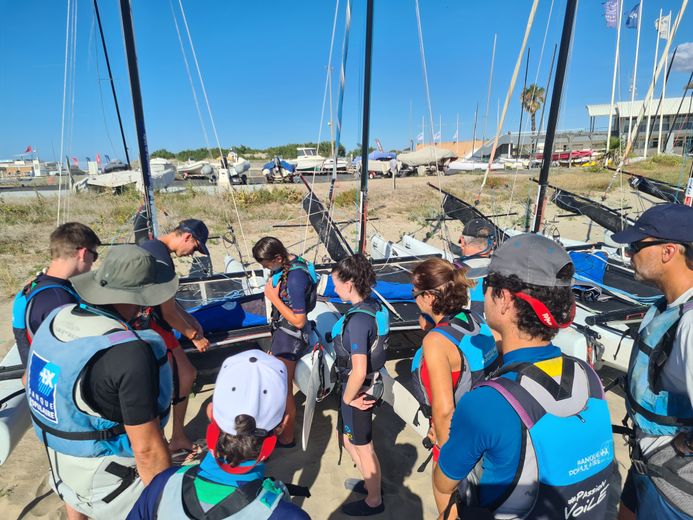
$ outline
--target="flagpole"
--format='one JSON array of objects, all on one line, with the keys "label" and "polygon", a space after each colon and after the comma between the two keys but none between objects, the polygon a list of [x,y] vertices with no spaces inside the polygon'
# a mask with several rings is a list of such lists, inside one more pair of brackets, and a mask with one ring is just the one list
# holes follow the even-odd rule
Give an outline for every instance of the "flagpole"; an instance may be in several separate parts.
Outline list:
[{"label": "flagpole", "polygon": [[[653,67],[653,81],[656,88],[656,80],[655,76],[658,59],[658,50],[660,37],[659,30],[659,25],[661,22],[662,13],[662,9],[660,9],[659,16],[657,20],[656,29],[656,46],[654,62]],[[643,158],[647,158],[650,136],[650,131],[651,119],[650,108],[648,105],[647,110],[647,121],[645,135],[645,142]]]},{"label": "flagpole", "polygon": [[[659,155],[662,150],[662,138],[663,120],[663,116],[664,108],[660,112],[660,120],[658,136],[657,154]],[[666,92],[666,87],[668,74],[665,74],[662,86],[661,99],[660,103],[663,104],[665,98]],[[667,38],[670,30],[671,18],[671,10],[668,16]],[[668,54],[665,60],[665,70],[668,70]]]},{"label": "flagpole", "polygon": [[[424,147],[426,142],[425,139],[425,116],[422,116],[422,131],[421,135],[423,136],[422,139],[422,144]],[[417,140],[418,142],[418,139]]]},{"label": "flagpole", "polygon": [[613,124],[613,118],[615,94],[619,56],[620,44],[621,26],[622,22],[623,2],[622,0],[617,0],[619,7],[619,14],[617,20],[617,35],[613,73],[612,80],[612,85],[610,106],[609,119],[606,141],[605,160],[603,165],[608,166],[609,156],[610,141]]},{"label": "flagpole", "polygon": [[478,106],[479,104],[477,100],[474,118],[473,137],[472,151],[470,157],[471,158],[474,154],[476,150],[475,149],[476,131],[477,129],[478,113]]},{"label": "flagpole", "polygon": [[455,138],[456,148],[456,152],[459,157],[459,113],[457,113],[456,120],[456,129]]},{"label": "flagpole", "polygon": [[440,114],[439,117],[439,126],[438,141],[439,145],[441,144],[442,140],[442,114]]},{"label": "flagpole", "polygon": [[636,46],[634,68],[632,84],[631,89],[631,104],[629,112],[629,136],[632,129],[632,116],[635,96],[636,88],[636,84],[638,64],[638,60],[640,39],[640,35],[642,15],[643,4],[644,0],[640,0],[639,5],[638,17],[637,22],[637,27]]}]

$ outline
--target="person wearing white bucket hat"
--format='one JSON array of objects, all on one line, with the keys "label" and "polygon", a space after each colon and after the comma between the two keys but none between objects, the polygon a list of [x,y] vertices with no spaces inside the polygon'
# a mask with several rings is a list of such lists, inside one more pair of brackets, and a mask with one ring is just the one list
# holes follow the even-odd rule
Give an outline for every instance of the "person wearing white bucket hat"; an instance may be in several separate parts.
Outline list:
[{"label": "person wearing white bucket hat", "polygon": [[287,488],[282,482],[264,477],[264,464],[275,448],[285,414],[287,385],[286,367],[280,360],[259,350],[249,350],[227,358],[223,363],[217,378],[213,398],[207,409],[210,421],[206,437],[209,450],[199,466],[173,467],[159,474],[146,489],[128,516],[128,520],[163,518],[170,519],[205,518],[212,513],[214,518],[289,520],[304,520],[310,518],[301,508],[290,502]]}]

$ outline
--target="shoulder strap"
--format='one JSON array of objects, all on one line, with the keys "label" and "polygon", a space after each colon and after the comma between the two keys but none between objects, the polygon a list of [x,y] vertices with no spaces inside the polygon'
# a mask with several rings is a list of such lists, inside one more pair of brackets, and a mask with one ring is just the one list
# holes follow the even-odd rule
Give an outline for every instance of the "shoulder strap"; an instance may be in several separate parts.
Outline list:
[{"label": "shoulder strap", "polygon": [[[657,345],[652,349],[648,366],[648,383],[653,392],[658,393],[661,389],[661,373],[671,354],[678,326],[684,314],[693,309],[693,296],[678,306],[678,318],[668,329],[664,334]],[[661,314],[667,308],[666,301],[663,297],[654,304]]]},{"label": "shoulder strap", "polygon": [[263,480],[258,480],[252,481],[242,486],[238,487],[227,497],[215,505],[209,510],[206,513],[202,508],[197,495],[194,484],[200,470],[200,465],[193,467],[185,472],[183,476],[182,489],[182,505],[187,516],[195,520],[223,520],[235,514],[247,506],[254,501],[263,485]]},{"label": "shoulder strap", "polygon": [[26,305],[24,314],[25,328],[27,332],[27,336],[31,342],[34,332],[30,330],[29,323],[29,316],[31,311],[33,298],[42,292],[49,289],[62,289],[77,299],[77,301],[81,301],[81,299],[77,293],[72,288],[65,285],[57,284],[49,284],[35,288],[36,284],[32,282],[31,286],[25,294],[26,301]]}]

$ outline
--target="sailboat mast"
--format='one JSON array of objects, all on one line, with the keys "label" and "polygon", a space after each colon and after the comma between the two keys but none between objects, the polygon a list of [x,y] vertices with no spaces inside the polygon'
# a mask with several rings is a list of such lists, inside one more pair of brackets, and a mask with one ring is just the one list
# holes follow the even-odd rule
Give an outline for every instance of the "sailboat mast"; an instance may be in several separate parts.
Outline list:
[{"label": "sailboat mast", "polygon": [[539,180],[539,187],[533,228],[533,232],[539,232],[543,218],[548,179],[551,162],[557,123],[560,110],[561,100],[570,49],[576,9],[578,0],[567,0],[566,10],[554,83],[548,120]]},{"label": "sailboat mast", "polygon": [[139,76],[133,28],[130,0],[120,0],[120,6],[125,45],[135,120],[136,125],[140,164],[142,173],[144,192],[144,206],[150,235],[156,237],[158,233],[158,228],[155,210],[148,149]]},{"label": "sailboat mast", "polygon": [[359,214],[359,219],[358,252],[364,254],[366,250],[367,232],[367,206],[369,137],[371,82],[372,42],[373,32],[373,0],[367,0],[366,25],[365,60],[364,66],[363,105],[362,150],[361,154],[362,160],[362,167],[360,183]]},{"label": "sailboat mast", "polygon": [[129,153],[126,140],[118,101],[114,84],[112,72],[101,21],[99,8],[98,7],[98,1],[94,0],[94,7],[98,26],[103,50],[113,97],[118,121],[121,137],[123,143],[126,162],[129,167],[130,163]]}]

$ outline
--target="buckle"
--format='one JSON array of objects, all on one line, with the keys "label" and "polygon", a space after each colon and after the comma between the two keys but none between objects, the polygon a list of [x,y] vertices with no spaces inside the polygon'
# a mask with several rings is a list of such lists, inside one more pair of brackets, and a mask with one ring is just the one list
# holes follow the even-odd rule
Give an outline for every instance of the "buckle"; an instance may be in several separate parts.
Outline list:
[{"label": "buckle", "polygon": [[636,472],[641,475],[646,475],[647,473],[647,467],[645,462],[641,460],[633,458],[631,458],[632,466],[634,469],[635,467]]}]

